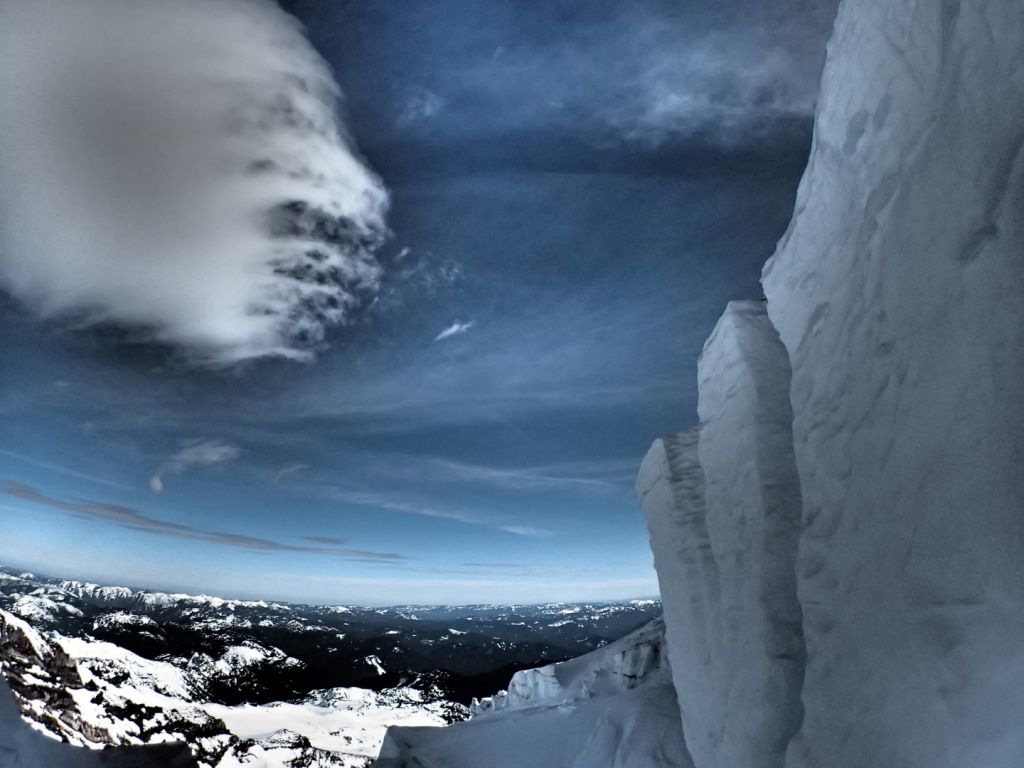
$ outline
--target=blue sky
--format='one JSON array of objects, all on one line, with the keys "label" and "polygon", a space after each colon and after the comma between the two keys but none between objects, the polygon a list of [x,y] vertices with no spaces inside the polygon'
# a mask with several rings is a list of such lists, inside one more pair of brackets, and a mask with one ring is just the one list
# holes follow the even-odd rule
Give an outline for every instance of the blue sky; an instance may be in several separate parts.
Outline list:
[{"label": "blue sky", "polygon": [[695,364],[703,341],[728,299],[760,297],[759,269],[787,224],[807,149],[814,92],[833,6],[828,3],[678,2],[553,2],[287,2],[346,94],[342,113],[355,142],[390,194],[389,239],[379,252],[385,270],[378,292],[342,327],[332,328],[315,361],[258,359],[231,366],[202,367],[124,323],[85,328],[61,316],[41,319],[24,297],[0,293],[0,521],[0,561],[56,575],[185,591],[318,602],[401,603],[612,599],[656,594],[647,535],[632,489],[634,473],[651,439],[695,422]]}]

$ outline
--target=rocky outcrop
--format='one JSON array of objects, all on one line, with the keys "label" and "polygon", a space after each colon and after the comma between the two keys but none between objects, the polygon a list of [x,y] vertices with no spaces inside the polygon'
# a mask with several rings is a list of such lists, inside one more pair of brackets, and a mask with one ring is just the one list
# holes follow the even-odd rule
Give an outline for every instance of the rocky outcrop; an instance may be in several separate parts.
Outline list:
[{"label": "rocky outcrop", "polygon": [[179,744],[166,744],[157,746],[109,748],[98,750],[85,749],[58,742],[32,728],[21,716],[4,676],[0,674],[0,768],[193,768],[197,765],[186,746]]},{"label": "rocky outcrop", "polygon": [[669,652],[688,748],[698,768],[774,768],[782,765],[787,744],[799,726],[802,714],[799,697],[804,661],[800,610],[795,591],[795,562],[800,523],[800,493],[792,447],[788,359],[760,301],[731,303],[708,341],[699,364],[701,424],[696,430],[657,441],[644,461],[637,484],[648,523],[663,598]]},{"label": "rocky outcrop", "polygon": [[[1024,8],[1018,0],[844,0],[829,49],[811,156],[791,226],[763,273],[768,315],[778,332],[762,351],[738,342],[746,336],[731,308],[710,340],[700,367],[700,429],[656,443],[639,477],[668,621],[668,642],[688,745],[698,767],[780,765],[790,768],[1014,768],[1024,763],[1024,642],[1024,245]],[[750,762],[743,751],[773,733],[777,738],[768,763]],[[773,696],[776,706],[768,720],[751,725],[757,691]],[[750,372],[768,384],[750,408]],[[783,367],[792,369],[788,405],[780,395]],[[801,612],[806,657],[793,628]],[[755,456],[769,457],[776,472],[762,472]],[[782,428],[791,405],[791,442]],[[792,705],[799,688],[803,712]],[[775,543],[756,547],[757,535]],[[799,484],[788,467],[794,456]]]}]

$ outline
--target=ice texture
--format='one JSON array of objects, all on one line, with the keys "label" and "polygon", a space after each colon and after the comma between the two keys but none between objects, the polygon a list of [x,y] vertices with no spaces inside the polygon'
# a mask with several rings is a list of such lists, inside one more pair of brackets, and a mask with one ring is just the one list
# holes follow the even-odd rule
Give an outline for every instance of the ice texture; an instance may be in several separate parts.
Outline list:
[{"label": "ice texture", "polygon": [[375,768],[615,768],[693,768],[684,743],[676,699],[663,649],[665,625],[658,619],[626,637],[576,659],[516,674],[507,691],[474,704],[474,716],[468,721],[441,728],[389,727]]},{"label": "ice texture", "polygon": [[1024,765],[1024,334],[1024,7],[1019,0],[934,0],[845,0],[829,50],[809,166],[800,187],[794,220],[762,275],[770,312],[792,361],[795,450],[802,484],[804,515],[798,575],[808,654],[803,699],[807,715],[786,763],[791,768],[898,766],[902,768],[1009,768]]},{"label": "ice texture", "polygon": [[799,697],[804,663],[800,608],[795,591],[795,563],[800,524],[800,492],[792,446],[788,358],[761,302],[732,302],[706,343],[699,365],[699,428],[657,441],[643,463],[637,485],[649,527],[664,606],[669,657],[680,702],[686,742],[697,768],[782,768],[787,743],[800,725],[802,713]]}]

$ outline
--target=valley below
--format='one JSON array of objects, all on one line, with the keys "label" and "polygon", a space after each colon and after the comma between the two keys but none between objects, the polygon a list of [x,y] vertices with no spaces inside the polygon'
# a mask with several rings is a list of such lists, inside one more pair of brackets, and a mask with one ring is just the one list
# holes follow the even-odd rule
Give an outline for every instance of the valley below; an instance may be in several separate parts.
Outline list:
[{"label": "valley below", "polygon": [[661,614],[657,600],[586,604],[359,607],[298,605],[163,593],[48,578],[4,568],[0,573],[0,660],[22,718],[45,736],[87,749],[184,742],[200,766],[327,766],[362,767],[377,756],[388,726],[441,726],[467,719],[472,701],[499,692],[517,672],[580,656],[621,638]]}]

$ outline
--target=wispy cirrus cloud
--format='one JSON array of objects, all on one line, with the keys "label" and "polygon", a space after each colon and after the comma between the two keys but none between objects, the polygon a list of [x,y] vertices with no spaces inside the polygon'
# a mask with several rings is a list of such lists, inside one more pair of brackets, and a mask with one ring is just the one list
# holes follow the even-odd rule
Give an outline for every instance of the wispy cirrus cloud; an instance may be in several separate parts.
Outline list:
[{"label": "wispy cirrus cloud", "polygon": [[341,538],[325,536],[302,536],[303,540],[319,544],[333,546],[341,546],[345,544],[346,540]]},{"label": "wispy cirrus cloud", "polygon": [[197,438],[183,441],[180,450],[171,456],[151,477],[149,483],[151,490],[160,495],[164,490],[164,476],[180,474],[192,468],[220,464],[238,458],[242,452],[238,446],[218,439]]},{"label": "wispy cirrus cloud", "polygon": [[76,517],[112,523],[131,530],[190,541],[198,541],[256,552],[277,553],[302,553],[332,556],[348,560],[372,562],[394,562],[408,560],[404,555],[343,547],[344,540],[331,537],[303,537],[309,544],[297,545],[236,532],[210,531],[157,518],[128,506],[84,499],[67,500],[50,496],[29,485],[10,480],[0,481],[0,492],[23,501],[68,513]]},{"label": "wispy cirrus cloud", "polygon": [[540,537],[551,535],[551,531],[537,527],[515,524],[467,509],[434,506],[406,498],[373,491],[356,491],[330,486],[319,490],[330,498],[344,503],[423,517],[427,517],[453,521],[469,525],[480,526],[521,536]]},{"label": "wispy cirrus cloud", "polygon": [[16,452],[0,449],[0,455],[28,465],[66,476],[88,481],[92,483],[125,490],[130,490],[130,486],[94,474],[90,474],[68,466],[38,459],[34,457]]},{"label": "wispy cirrus cloud", "polygon": [[498,529],[505,532],[521,536],[534,537],[545,537],[553,535],[551,531],[534,526],[524,525],[501,525]]},{"label": "wispy cirrus cloud", "polygon": [[613,461],[572,462],[522,467],[498,467],[431,458],[402,462],[409,470],[421,476],[460,483],[473,483],[493,486],[515,491],[552,491],[556,490],[602,492],[619,491],[624,483],[631,484],[638,463],[632,459]]},{"label": "wispy cirrus cloud", "polygon": [[473,319],[465,323],[457,321],[445,328],[437,334],[434,340],[436,342],[445,340],[468,332],[474,328],[476,323]]},{"label": "wispy cirrus cloud", "polygon": [[281,485],[286,483],[290,477],[309,469],[309,465],[302,463],[293,463],[285,466],[280,469],[274,474],[273,481],[275,485]]}]

